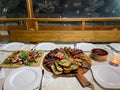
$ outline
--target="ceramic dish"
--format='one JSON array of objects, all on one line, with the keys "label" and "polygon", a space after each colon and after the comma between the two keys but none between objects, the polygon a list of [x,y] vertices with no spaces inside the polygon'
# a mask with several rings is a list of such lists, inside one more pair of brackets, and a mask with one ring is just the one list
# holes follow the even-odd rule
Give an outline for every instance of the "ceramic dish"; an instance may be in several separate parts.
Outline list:
[{"label": "ceramic dish", "polygon": [[94,65],[96,66],[92,66],[91,68],[94,78],[98,84],[104,88],[111,89],[111,90],[114,89],[120,89],[120,67],[115,67],[108,65]]},{"label": "ceramic dish", "polygon": [[92,51],[90,50],[97,47],[93,44],[91,43],[76,43],[75,48],[80,49],[84,51]]},{"label": "ceramic dish", "polygon": [[10,43],[9,43],[0,48],[0,50],[9,51],[13,51],[20,50],[24,45],[24,43],[14,42]]},{"label": "ceramic dish", "polygon": [[46,43],[40,43],[34,48],[37,50],[42,50],[47,51],[52,50],[56,48],[56,44],[48,42],[44,42]]},{"label": "ceramic dish", "polygon": [[41,69],[40,68],[26,67],[23,67],[16,69],[11,72],[6,79],[4,85],[4,90],[32,90],[39,86],[41,77]]},{"label": "ceramic dish", "polygon": [[114,49],[117,51],[120,51],[120,43],[110,43],[109,45]]},{"label": "ceramic dish", "polygon": [[100,48],[95,48],[91,50],[91,52],[90,57],[95,60],[98,61],[103,61],[107,60],[108,54],[109,53],[105,50]]}]

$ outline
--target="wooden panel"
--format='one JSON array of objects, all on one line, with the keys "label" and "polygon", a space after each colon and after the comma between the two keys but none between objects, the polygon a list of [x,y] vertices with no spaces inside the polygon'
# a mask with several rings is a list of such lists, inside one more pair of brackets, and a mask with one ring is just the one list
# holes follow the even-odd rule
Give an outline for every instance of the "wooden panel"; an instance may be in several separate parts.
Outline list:
[{"label": "wooden panel", "polygon": [[86,30],[120,30],[120,26],[119,25],[115,25],[113,26],[114,25],[108,26],[99,26],[95,25],[97,26],[88,26],[87,25]]},{"label": "wooden panel", "polygon": [[39,26],[39,30],[51,30],[49,29],[54,30],[81,30],[81,26]]},{"label": "wooden panel", "polygon": [[72,31],[68,30],[70,31],[65,30],[64,32],[63,30],[60,36],[60,40],[66,42],[93,42],[94,36],[93,35],[93,31],[91,31],[85,30],[87,31],[79,30],[79,31],[77,30],[75,31],[76,30]]},{"label": "wooden panel", "polygon": [[61,30],[55,31],[57,30],[47,30],[31,31],[26,31],[28,30],[23,31],[11,30],[10,33],[10,41],[16,41],[31,42],[40,42],[45,41],[60,42],[120,42],[120,30],[100,30],[102,31],[96,30],[79,30],[81,31],[76,30],[72,31],[74,30],[68,30],[70,31],[64,30],[66,31]]},{"label": "wooden panel", "polygon": [[70,31],[64,30],[66,31],[58,30],[60,31],[53,30],[49,30],[29,31],[25,30],[27,31],[21,31],[11,30],[10,33],[10,41],[24,41],[35,42],[46,41],[61,42],[71,42],[86,41],[92,41],[93,39],[93,31]]},{"label": "wooden panel", "polygon": [[7,35],[0,35],[0,39],[1,41],[8,40],[9,42],[9,36]]},{"label": "wooden panel", "polygon": [[18,31],[20,30],[13,30],[9,31],[10,33],[10,41],[15,41],[30,42],[40,42],[45,41],[60,42],[120,42],[120,30],[99,30],[101,31],[97,30],[63,30],[65,31],[61,30],[44,30],[34,31],[24,30],[24,31],[22,30]]},{"label": "wooden panel", "polygon": [[20,29],[25,30],[28,28],[25,26],[0,26],[0,30],[22,30]]},{"label": "wooden panel", "polygon": [[57,31],[52,31],[54,32],[48,31],[26,31],[28,30],[24,31],[17,31],[14,30],[10,31],[10,41],[20,41],[33,42],[46,41],[58,41],[59,39],[59,34],[61,34]]},{"label": "wooden panel", "polygon": [[[81,26],[39,26],[39,30],[51,30],[49,29],[54,30],[81,30]],[[116,29],[120,30],[120,26],[88,26],[84,29],[87,30],[111,30]],[[27,27],[25,26],[0,26],[0,30],[27,30]],[[33,26],[32,25],[32,27],[33,27]],[[35,26],[34,25],[34,27],[35,27]]]},{"label": "wooden panel", "polygon": [[98,42],[120,42],[120,30],[105,30],[99,31],[95,30],[94,33],[95,40],[93,41]]},{"label": "wooden panel", "polygon": [[[39,26],[39,30],[50,30],[48,29],[55,30],[81,30],[81,26]],[[88,28],[87,26],[85,30],[120,30],[120,26],[103,26],[105,27],[99,26],[88,26]],[[0,30],[25,30],[28,28],[25,26],[0,26]]]}]

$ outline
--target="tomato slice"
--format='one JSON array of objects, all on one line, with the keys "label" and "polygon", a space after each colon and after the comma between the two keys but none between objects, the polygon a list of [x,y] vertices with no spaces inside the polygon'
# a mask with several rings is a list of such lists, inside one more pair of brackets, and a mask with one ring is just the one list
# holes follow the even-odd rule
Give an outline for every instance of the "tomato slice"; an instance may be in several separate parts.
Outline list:
[{"label": "tomato slice", "polygon": [[65,57],[64,53],[60,52],[59,52],[54,56],[60,60],[64,59]]},{"label": "tomato slice", "polygon": [[76,54],[72,57],[75,58],[79,58],[79,56],[80,55]]}]

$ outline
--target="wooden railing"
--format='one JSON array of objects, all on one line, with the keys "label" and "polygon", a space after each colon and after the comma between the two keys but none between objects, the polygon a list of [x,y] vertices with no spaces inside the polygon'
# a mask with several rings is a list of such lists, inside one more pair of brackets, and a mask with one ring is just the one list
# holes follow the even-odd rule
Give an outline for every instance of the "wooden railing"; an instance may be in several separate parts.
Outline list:
[{"label": "wooden railing", "polygon": [[[60,22],[66,23],[64,22],[70,22],[75,23],[73,22],[78,22],[81,24],[78,26],[79,25],[75,26],[77,25],[72,26],[74,27],[78,30],[80,29],[81,30],[86,30],[90,29],[94,30],[98,29],[97,30],[101,29],[99,30],[104,29],[102,30],[109,28],[109,30],[118,29],[118,30],[120,29],[120,25],[108,25],[110,26],[106,25],[92,25],[88,26],[87,27],[86,22],[109,22],[113,21],[115,22],[120,21],[120,18],[0,18],[0,22],[4,23],[5,22],[9,22],[7,23],[12,22],[21,22],[24,24],[22,25],[15,26],[13,25],[6,25],[8,26],[4,25],[0,26],[0,30],[15,30],[13,29],[18,30],[39,30],[44,27],[47,29],[51,29],[49,28],[52,26],[51,30],[52,28],[56,29],[54,28],[55,26],[57,30],[58,28],[59,30],[58,26],[56,25],[46,25],[48,24],[43,25],[43,26],[38,23],[41,22],[48,22],[46,23],[52,22],[57,22],[55,23]],[[59,27],[64,27],[63,30],[64,28],[65,30],[65,26],[62,25],[60,26]],[[71,29],[68,27],[72,27],[71,26],[67,26],[68,29]],[[47,26],[49,27],[46,27]]]}]

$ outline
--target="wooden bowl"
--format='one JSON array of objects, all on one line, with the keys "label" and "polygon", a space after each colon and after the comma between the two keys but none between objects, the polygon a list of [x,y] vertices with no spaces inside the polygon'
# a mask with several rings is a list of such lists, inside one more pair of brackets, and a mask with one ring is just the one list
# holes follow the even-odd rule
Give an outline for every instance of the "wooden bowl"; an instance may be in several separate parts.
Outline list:
[{"label": "wooden bowl", "polygon": [[108,52],[106,50],[98,48],[95,48],[91,50],[91,52],[90,57],[95,60],[98,61],[105,61],[106,60],[108,56]]}]

